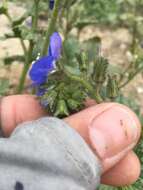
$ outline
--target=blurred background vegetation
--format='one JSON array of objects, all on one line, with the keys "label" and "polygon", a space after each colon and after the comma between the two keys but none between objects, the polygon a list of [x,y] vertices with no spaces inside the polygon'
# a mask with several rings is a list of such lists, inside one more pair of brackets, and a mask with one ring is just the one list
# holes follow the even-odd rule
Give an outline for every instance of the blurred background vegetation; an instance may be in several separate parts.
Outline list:
[{"label": "blurred background vegetation", "polygon": [[[66,60],[66,64],[70,66],[76,64],[75,54],[79,53],[81,49],[87,51],[91,62],[93,61],[95,52],[97,48],[97,43],[95,39],[100,39],[102,43],[101,50],[101,54],[109,60],[110,64],[108,71],[110,73],[114,73],[118,75],[118,82],[120,87],[121,93],[115,100],[130,107],[138,114],[143,124],[142,112],[143,114],[143,83],[142,79],[143,75],[143,0],[83,0],[62,0],[57,25],[57,29],[61,34],[64,40],[63,45]],[[34,4],[36,1],[9,0],[9,1],[4,0],[0,2],[0,53],[0,96],[18,93],[29,93],[29,78],[26,76],[27,72],[31,65],[32,61],[36,59],[39,52],[41,52],[41,48],[43,43],[43,35],[47,29],[47,23],[51,17],[51,11],[49,9],[47,0],[40,1],[38,9],[38,20],[36,24],[39,27],[32,28],[32,19],[35,18],[35,10],[36,8]],[[136,150],[143,164],[143,146],[142,139]],[[140,179],[135,185],[127,188],[131,188],[140,190],[143,186],[143,172]],[[101,186],[100,189],[116,189],[114,188],[105,186]],[[27,50],[31,47],[30,56],[27,55]],[[28,65],[25,71],[25,64]],[[23,80],[23,85],[19,82]]]}]

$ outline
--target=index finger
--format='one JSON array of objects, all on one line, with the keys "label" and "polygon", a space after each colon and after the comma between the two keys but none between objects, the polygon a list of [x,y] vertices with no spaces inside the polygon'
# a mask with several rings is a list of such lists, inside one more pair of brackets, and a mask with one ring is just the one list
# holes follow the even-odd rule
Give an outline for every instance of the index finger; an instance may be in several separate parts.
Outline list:
[{"label": "index finger", "polygon": [[44,111],[40,105],[39,101],[37,101],[36,97],[31,95],[12,95],[14,96],[9,96],[4,98],[1,100],[0,109],[0,121],[2,129],[3,132],[5,136],[9,136],[13,130],[18,124],[23,122],[25,121],[29,121],[34,120],[46,115],[45,111]]}]

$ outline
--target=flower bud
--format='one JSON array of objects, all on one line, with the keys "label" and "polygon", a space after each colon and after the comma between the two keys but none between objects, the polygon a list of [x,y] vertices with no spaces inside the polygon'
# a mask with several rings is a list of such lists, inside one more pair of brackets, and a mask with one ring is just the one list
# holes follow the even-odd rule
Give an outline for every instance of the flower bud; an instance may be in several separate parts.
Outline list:
[{"label": "flower bud", "polygon": [[98,57],[95,61],[94,68],[93,77],[92,75],[93,80],[97,83],[103,83],[105,81],[106,77],[107,70],[108,66],[108,62],[107,59],[102,58],[104,57]]},{"label": "flower bud", "polygon": [[83,51],[81,53],[76,55],[77,60],[79,64],[80,71],[83,72],[81,71],[86,71],[87,69],[88,58],[86,53]]},{"label": "flower bud", "polygon": [[69,113],[65,100],[62,99],[58,101],[55,114],[53,115],[58,116],[68,116],[69,114]]},{"label": "flower bud", "polygon": [[118,86],[117,77],[115,74],[113,77],[109,76],[108,77],[107,92],[108,97],[112,99],[117,97],[119,94],[119,90]]},{"label": "flower bud", "polygon": [[49,7],[52,11],[54,7],[54,2],[55,4],[54,0],[49,0]]},{"label": "flower bud", "polygon": [[68,106],[70,109],[75,111],[76,109],[77,111],[80,106],[80,103],[79,102],[72,99],[68,99],[67,102]]}]

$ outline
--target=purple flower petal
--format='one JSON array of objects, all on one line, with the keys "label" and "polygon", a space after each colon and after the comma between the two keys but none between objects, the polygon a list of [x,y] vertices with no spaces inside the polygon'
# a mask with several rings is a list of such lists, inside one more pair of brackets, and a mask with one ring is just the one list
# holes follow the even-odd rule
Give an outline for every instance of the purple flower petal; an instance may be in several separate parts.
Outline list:
[{"label": "purple flower petal", "polygon": [[50,56],[52,56],[56,61],[60,58],[62,46],[62,40],[58,32],[54,32],[50,38],[49,52],[48,52]]},{"label": "purple flower petal", "polygon": [[44,56],[46,57],[43,57],[36,61],[33,65],[29,73],[29,75],[31,79],[35,84],[39,85],[44,83],[45,82],[46,82],[48,75],[53,69],[54,71],[54,61],[53,57],[49,56]]},{"label": "purple flower petal", "polygon": [[46,89],[39,86],[38,86],[36,94],[38,96],[43,96],[45,94],[46,90]]},{"label": "purple flower petal", "polygon": [[37,60],[33,65],[29,73],[29,75],[35,86],[37,85],[39,86],[47,81],[48,74],[52,72],[55,68],[56,67],[55,62],[60,58],[62,46],[62,40],[58,32],[54,32],[52,36],[50,38],[50,42],[48,56],[45,56]]}]

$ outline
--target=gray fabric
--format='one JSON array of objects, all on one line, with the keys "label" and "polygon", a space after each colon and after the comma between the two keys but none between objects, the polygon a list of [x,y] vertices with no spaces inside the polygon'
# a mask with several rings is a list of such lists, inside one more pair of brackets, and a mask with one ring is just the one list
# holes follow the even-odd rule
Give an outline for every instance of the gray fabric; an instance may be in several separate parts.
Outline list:
[{"label": "gray fabric", "polygon": [[98,160],[92,152],[85,142],[76,131],[69,127],[66,123],[61,120],[54,118],[50,118],[46,117],[38,120],[21,124],[13,133],[10,138],[0,138],[0,190],[95,190],[99,184],[101,168]]}]

